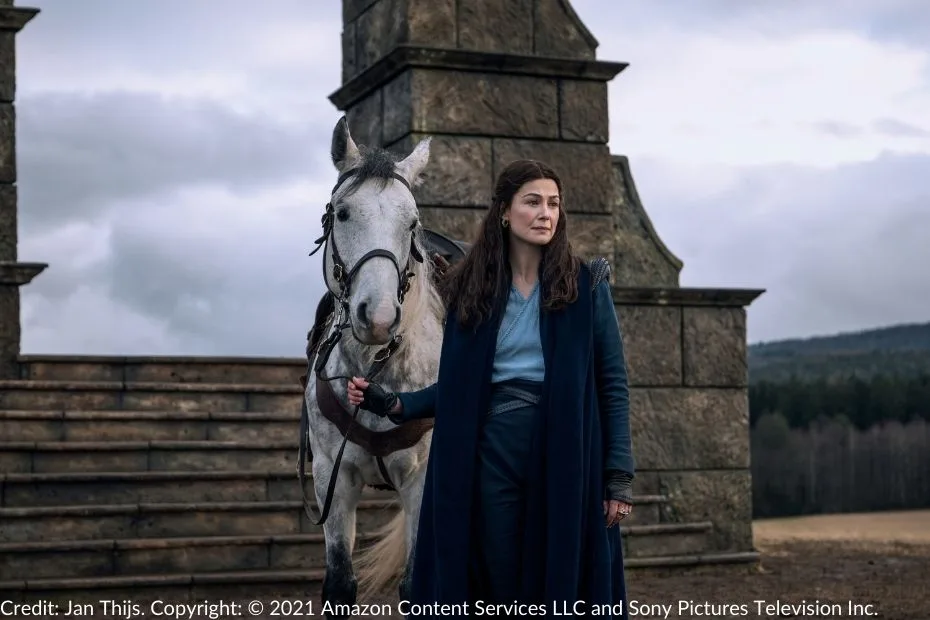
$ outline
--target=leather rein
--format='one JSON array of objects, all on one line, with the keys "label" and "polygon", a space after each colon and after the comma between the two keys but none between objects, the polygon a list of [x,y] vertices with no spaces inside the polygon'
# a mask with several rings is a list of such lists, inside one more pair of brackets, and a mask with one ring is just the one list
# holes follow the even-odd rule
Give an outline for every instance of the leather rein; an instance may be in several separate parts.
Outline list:
[{"label": "leather rein", "polygon": [[[326,414],[326,407],[344,409],[327,382],[339,379],[349,380],[350,376],[324,376],[324,369],[333,350],[342,337],[343,331],[350,327],[349,312],[349,296],[353,279],[364,262],[376,257],[388,258],[394,265],[399,276],[398,301],[402,304],[410,286],[410,280],[415,274],[408,269],[402,271],[395,256],[385,249],[377,248],[365,253],[352,268],[348,269],[337,248],[333,234],[335,211],[332,203],[338,189],[349,178],[356,174],[358,170],[349,170],[339,177],[331,193],[331,198],[322,217],[323,234],[315,241],[316,247],[310,255],[331,244],[332,248],[332,275],[339,290],[334,292],[325,278],[326,285],[335,302],[333,313],[333,327],[330,335],[308,354],[307,380],[313,373],[316,378],[318,404],[326,417],[334,422],[344,437],[335,460],[321,514],[317,520],[311,513],[311,508],[304,488],[306,456],[309,450],[309,413],[305,395],[302,396],[298,466],[299,481],[306,515],[317,525],[322,525],[329,515],[338,474],[346,445],[356,428],[364,431],[356,435],[369,438],[374,433],[363,426],[356,426],[360,406],[356,405],[347,424],[344,418],[337,420]],[[375,354],[374,360],[365,377],[369,382],[379,373],[402,342],[402,336],[396,333],[391,340]],[[423,263],[423,256],[415,243],[414,233],[411,231],[410,259]],[[380,454],[376,454],[380,471],[389,486],[393,486]],[[411,190],[410,184],[400,174],[392,173],[392,178]],[[367,446],[360,442],[369,452],[373,443],[369,441]],[[324,254],[324,274],[326,270],[326,254]]]}]

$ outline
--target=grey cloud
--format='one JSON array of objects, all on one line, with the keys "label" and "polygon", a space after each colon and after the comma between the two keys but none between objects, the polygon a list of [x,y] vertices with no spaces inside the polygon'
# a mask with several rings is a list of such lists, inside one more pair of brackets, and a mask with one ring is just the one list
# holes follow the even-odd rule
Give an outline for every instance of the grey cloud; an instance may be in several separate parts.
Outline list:
[{"label": "grey cloud", "polygon": [[[678,0],[633,0],[622,2],[606,2],[602,0],[571,0],[581,18],[602,42],[607,43],[616,36],[617,25],[632,31],[646,31],[657,26],[678,28],[692,34],[697,31],[722,33],[735,27],[755,30],[762,33],[795,34],[802,30],[847,28],[857,30],[870,38],[904,43],[925,48],[930,44],[930,10],[925,0],[779,0],[704,0],[700,2],[682,2]],[[863,66],[863,71],[877,70]]]},{"label": "grey cloud", "polygon": [[[925,180],[930,157],[886,154],[870,162],[842,166],[826,171],[796,166],[768,166],[740,171],[737,180],[721,191],[689,196],[687,190],[670,186],[668,169],[653,161],[632,162],[641,194],[661,237],[686,263],[681,277],[683,286],[764,288],[768,291],[749,308],[749,334],[752,341],[801,336],[930,319],[930,281],[925,276],[925,265],[930,264],[930,248],[925,231],[930,230],[930,187]],[[698,233],[695,224],[698,220],[705,224]]]},{"label": "grey cloud", "polygon": [[883,118],[876,121],[873,125],[874,129],[880,133],[895,137],[925,137],[930,136],[930,131],[909,123],[904,122],[893,118]]},{"label": "grey cloud", "polygon": [[846,138],[858,136],[862,133],[862,128],[851,124],[837,121],[824,120],[813,124],[813,128],[823,133],[841,138]]},{"label": "grey cloud", "polygon": [[310,174],[324,150],[314,147],[325,142],[330,129],[308,122],[300,125],[277,122],[274,118],[240,115],[217,103],[204,100],[173,100],[146,93],[110,93],[82,96],[67,93],[36,96],[18,104],[18,149],[21,222],[24,230],[96,217],[121,201],[142,198],[193,184],[216,183],[237,190],[270,184]]}]

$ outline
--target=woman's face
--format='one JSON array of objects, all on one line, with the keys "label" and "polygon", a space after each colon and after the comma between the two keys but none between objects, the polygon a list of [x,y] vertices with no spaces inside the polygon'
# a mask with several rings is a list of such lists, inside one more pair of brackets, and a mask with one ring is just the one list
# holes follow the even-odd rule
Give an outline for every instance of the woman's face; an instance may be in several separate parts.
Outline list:
[{"label": "woman's face", "polygon": [[509,223],[508,229],[513,237],[525,243],[535,245],[546,245],[554,236],[559,217],[560,197],[557,184],[552,179],[540,179],[526,183],[516,192],[509,208],[506,209],[502,217]]}]

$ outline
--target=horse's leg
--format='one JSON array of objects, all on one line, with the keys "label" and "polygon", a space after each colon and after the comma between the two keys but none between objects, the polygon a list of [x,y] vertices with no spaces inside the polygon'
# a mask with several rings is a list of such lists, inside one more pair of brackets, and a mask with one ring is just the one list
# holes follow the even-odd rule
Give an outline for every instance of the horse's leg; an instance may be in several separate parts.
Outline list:
[{"label": "horse's leg", "polygon": [[399,594],[400,600],[409,600],[410,594],[411,576],[418,524],[422,497],[425,481],[425,475],[428,464],[424,461],[412,472],[409,477],[399,489],[399,494],[402,506],[407,516],[405,538],[406,538],[407,558],[402,578],[399,585]]},{"label": "horse's leg", "polygon": [[[356,538],[356,511],[362,488],[361,480],[347,467],[341,467],[337,478],[332,497],[329,515],[323,526],[325,540],[326,568],[322,591],[322,600],[333,605],[341,604],[352,605],[356,603],[357,593],[357,580],[353,570],[352,559]],[[318,504],[322,510],[330,481],[331,462],[322,457],[320,467],[314,463],[314,483]],[[344,618],[349,616],[327,615],[331,618]]]}]

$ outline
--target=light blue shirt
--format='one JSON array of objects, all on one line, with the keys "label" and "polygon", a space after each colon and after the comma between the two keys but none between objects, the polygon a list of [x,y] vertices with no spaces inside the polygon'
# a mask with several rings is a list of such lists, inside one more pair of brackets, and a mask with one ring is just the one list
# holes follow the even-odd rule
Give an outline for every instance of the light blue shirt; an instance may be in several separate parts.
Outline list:
[{"label": "light blue shirt", "polygon": [[540,335],[539,312],[539,283],[538,281],[525,299],[516,287],[512,286],[498,334],[496,351],[492,373],[492,382],[496,383],[512,379],[520,379],[543,382],[545,366]]}]

